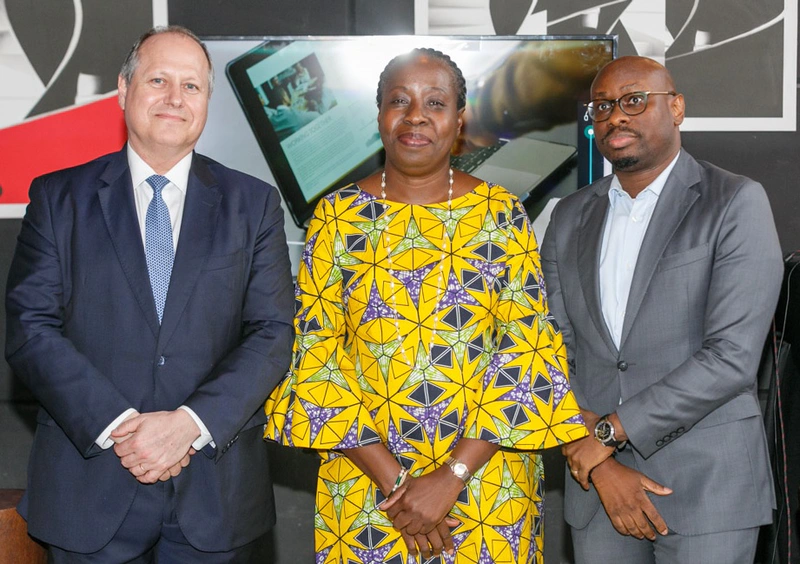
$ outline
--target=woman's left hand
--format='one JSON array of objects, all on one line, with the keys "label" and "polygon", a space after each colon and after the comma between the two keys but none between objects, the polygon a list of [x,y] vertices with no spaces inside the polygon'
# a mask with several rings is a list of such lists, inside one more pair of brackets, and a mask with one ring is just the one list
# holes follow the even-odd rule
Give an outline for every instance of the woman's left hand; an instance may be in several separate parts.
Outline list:
[{"label": "woman's left hand", "polygon": [[[447,466],[442,466],[431,472],[417,478],[408,479],[392,496],[381,505],[380,509],[386,512],[395,529],[403,531],[412,536],[420,534],[426,535],[435,529],[447,516],[454,506],[459,494],[465,486],[462,480],[454,475]],[[457,526],[457,521],[453,520],[453,524],[449,526]]]}]

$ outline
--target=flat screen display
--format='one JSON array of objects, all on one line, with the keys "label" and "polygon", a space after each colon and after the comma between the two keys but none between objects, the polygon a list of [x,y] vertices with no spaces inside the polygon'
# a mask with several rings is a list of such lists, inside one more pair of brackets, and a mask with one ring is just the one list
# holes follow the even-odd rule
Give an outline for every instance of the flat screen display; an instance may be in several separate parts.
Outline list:
[{"label": "flat screen display", "polygon": [[226,73],[258,141],[294,221],[301,227],[308,221],[318,200],[328,192],[371,174],[383,165],[383,150],[377,126],[376,92],[380,73],[393,57],[417,47],[432,47],[449,55],[462,71],[467,81],[468,98],[464,134],[454,146],[453,166],[485,180],[501,184],[527,201],[537,198],[570,175],[570,191],[579,187],[574,178],[582,169],[583,183],[602,168],[602,159],[593,156],[595,165],[585,165],[592,159],[591,124],[583,120],[583,104],[588,98],[589,84],[599,69],[616,55],[614,36],[516,36],[510,37],[342,36],[338,37],[273,37],[228,63]]}]

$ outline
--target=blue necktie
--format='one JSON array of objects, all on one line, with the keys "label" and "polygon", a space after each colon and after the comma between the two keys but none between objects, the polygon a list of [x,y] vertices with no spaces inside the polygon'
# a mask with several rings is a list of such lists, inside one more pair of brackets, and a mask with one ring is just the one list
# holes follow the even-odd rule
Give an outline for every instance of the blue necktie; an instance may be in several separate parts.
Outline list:
[{"label": "blue necktie", "polygon": [[162,319],[174,258],[174,252],[171,223],[168,208],[162,197],[162,190],[170,182],[165,176],[153,175],[147,178],[147,182],[153,189],[153,197],[146,212],[145,233],[145,249],[147,266],[158,317],[160,323]]}]

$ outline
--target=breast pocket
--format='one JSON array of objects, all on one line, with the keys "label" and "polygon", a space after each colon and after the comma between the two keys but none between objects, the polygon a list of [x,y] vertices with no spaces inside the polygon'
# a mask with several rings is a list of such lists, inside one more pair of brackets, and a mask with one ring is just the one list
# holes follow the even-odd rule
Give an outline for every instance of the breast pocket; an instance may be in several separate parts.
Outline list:
[{"label": "breast pocket", "polygon": [[657,270],[661,272],[674,269],[700,261],[709,256],[709,244],[706,243],[699,246],[677,253],[665,256],[659,261]]},{"label": "breast pocket", "polygon": [[230,254],[209,256],[202,267],[198,281],[197,291],[202,295],[212,296],[218,307],[235,307],[235,303],[240,305],[241,295],[246,284],[245,270],[246,266],[246,256],[244,251],[240,250]]},{"label": "breast pocket", "polygon": [[203,267],[203,271],[209,271],[225,269],[240,265],[244,254],[242,250],[240,250],[233,253],[225,255],[213,256],[208,257]]},{"label": "breast pocket", "polygon": [[658,320],[662,333],[666,335],[681,336],[680,341],[685,344],[689,335],[701,330],[695,312],[704,310],[707,296],[712,264],[710,257],[711,247],[706,243],[680,252],[663,256],[651,280],[648,292],[648,299],[655,309],[653,313]]}]

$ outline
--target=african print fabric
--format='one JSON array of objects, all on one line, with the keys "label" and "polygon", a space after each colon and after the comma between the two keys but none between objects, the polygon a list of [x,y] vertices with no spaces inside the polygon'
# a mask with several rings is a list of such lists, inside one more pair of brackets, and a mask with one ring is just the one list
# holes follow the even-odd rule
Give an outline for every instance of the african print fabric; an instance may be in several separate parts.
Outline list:
[{"label": "african print fabric", "polygon": [[297,282],[296,340],[291,371],[268,400],[265,436],[289,446],[319,449],[323,459],[317,486],[315,530],[316,563],[407,563],[407,547],[386,516],[376,506],[384,498],[378,489],[350,460],[335,451],[382,442],[415,477],[441,466],[461,437],[480,438],[501,445],[501,450],[479,471],[462,492],[451,514],[462,522],[453,532],[456,554],[436,557],[427,562],[467,563],[542,562],[542,513],[543,475],[540,457],[533,452],[584,436],[586,432],[567,379],[566,351],[556,324],[546,308],[546,294],[531,224],[518,200],[501,187],[485,183],[453,201],[449,212],[447,204],[413,205],[379,199],[353,184],[322,199],[311,222]]}]

